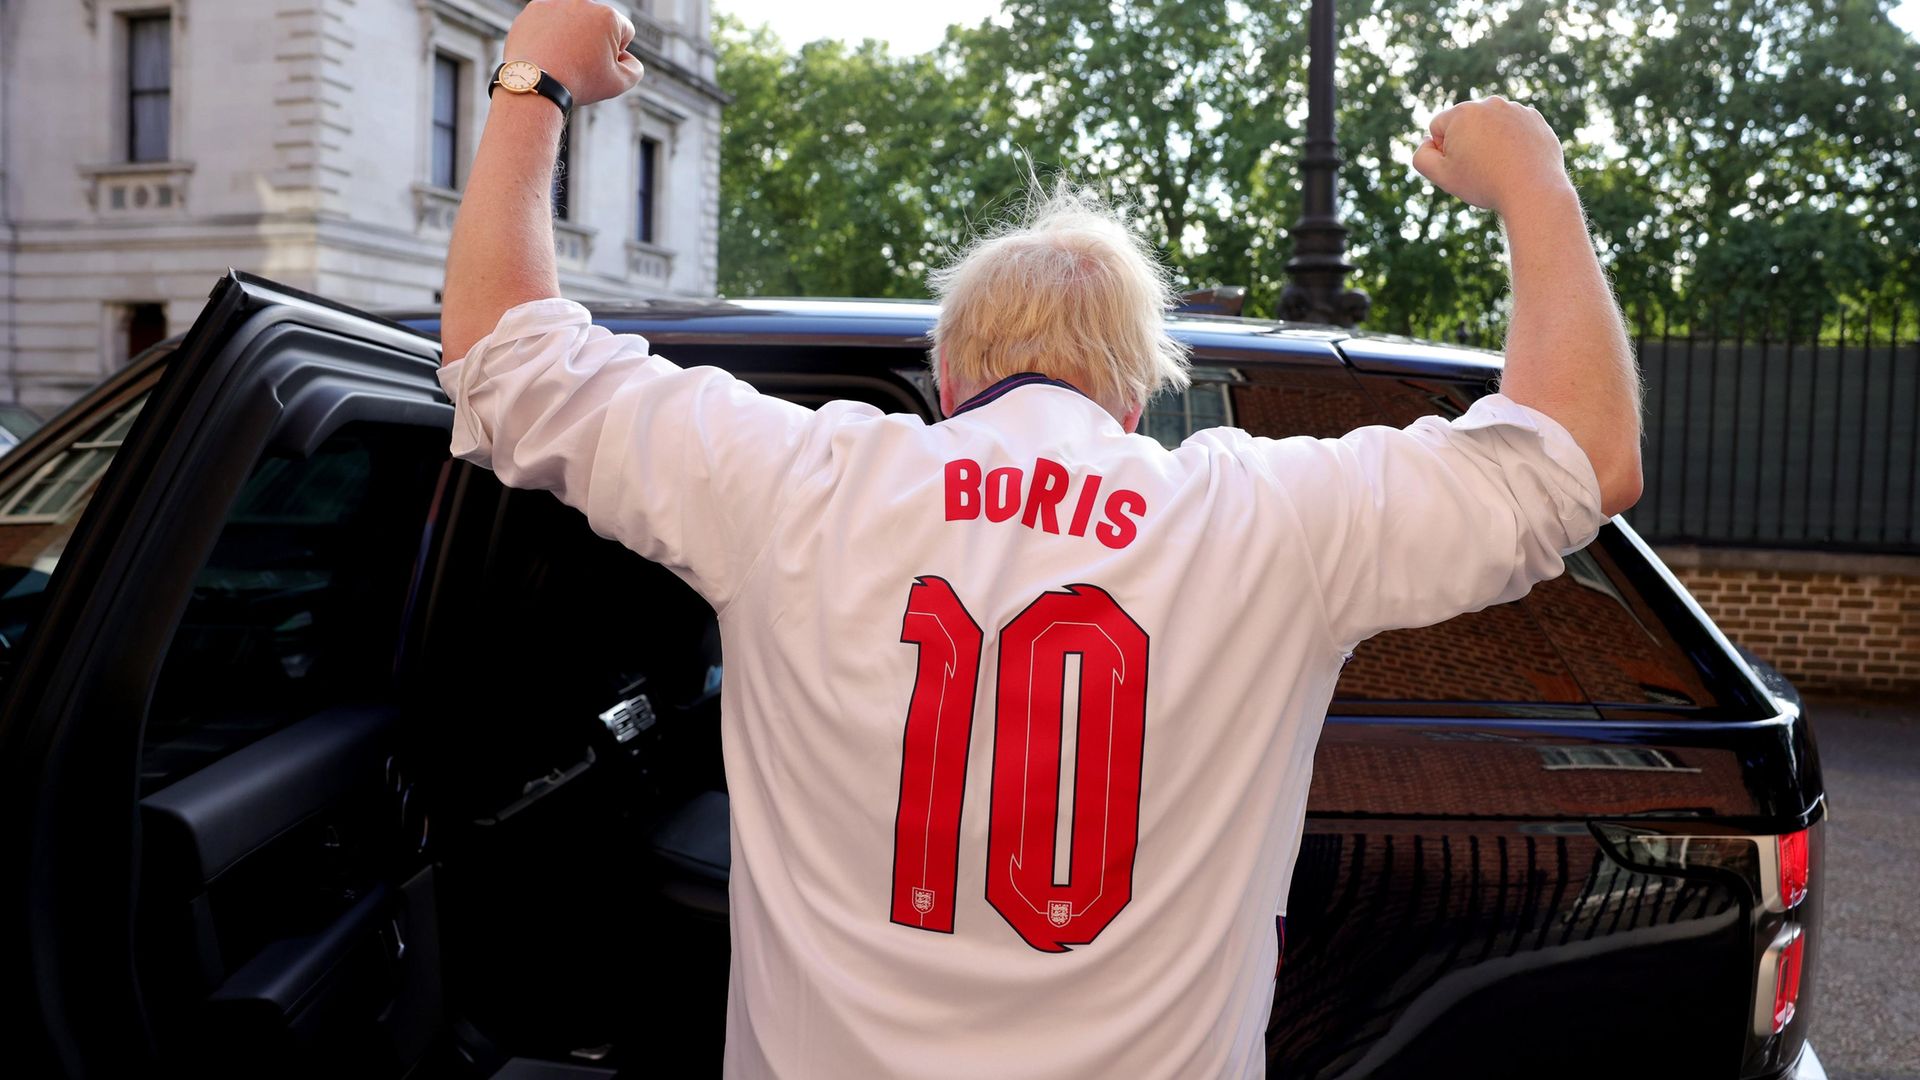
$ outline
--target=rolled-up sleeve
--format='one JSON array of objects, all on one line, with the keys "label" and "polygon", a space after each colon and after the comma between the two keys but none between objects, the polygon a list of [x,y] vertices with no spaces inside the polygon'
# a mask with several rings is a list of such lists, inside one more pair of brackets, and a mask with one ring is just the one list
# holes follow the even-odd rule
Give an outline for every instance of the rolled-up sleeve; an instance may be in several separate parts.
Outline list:
[{"label": "rolled-up sleeve", "polygon": [[1590,543],[1604,522],[1598,480],[1588,457],[1562,425],[1540,412],[1496,393],[1479,400],[1460,418],[1424,417],[1403,429],[1381,426],[1360,428],[1339,439],[1258,440],[1255,447],[1300,524],[1312,572],[1319,578],[1330,632],[1343,650],[1387,629],[1427,625],[1525,595],[1535,583],[1561,574],[1564,556]]},{"label": "rolled-up sleeve", "polygon": [[637,335],[617,335],[593,324],[585,307],[553,297],[516,306],[464,357],[442,367],[438,378],[455,407],[452,455],[491,469],[509,487],[548,490],[583,513],[593,530],[675,570],[717,607],[727,604],[766,543],[791,477],[825,452],[823,429],[829,418],[792,403],[763,396],[721,369],[679,367],[651,353],[647,340]]}]

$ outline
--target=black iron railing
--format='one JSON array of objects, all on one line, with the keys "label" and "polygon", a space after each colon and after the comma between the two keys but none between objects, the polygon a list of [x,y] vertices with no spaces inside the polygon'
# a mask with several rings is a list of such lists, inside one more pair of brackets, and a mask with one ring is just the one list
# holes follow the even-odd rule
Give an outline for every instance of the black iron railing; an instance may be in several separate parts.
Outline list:
[{"label": "black iron railing", "polygon": [[1920,321],[1911,310],[1869,307],[1852,311],[1702,310],[1696,313],[1630,312],[1645,393],[1644,496],[1626,516],[1642,535],[1655,542],[1920,554]]}]

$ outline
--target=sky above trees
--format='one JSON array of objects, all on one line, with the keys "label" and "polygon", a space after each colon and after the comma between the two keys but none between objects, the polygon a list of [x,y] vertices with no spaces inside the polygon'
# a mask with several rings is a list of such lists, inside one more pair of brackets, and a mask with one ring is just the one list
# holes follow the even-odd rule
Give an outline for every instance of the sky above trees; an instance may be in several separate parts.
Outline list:
[{"label": "sky above trees", "polygon": [[[928,51],[940,44],[949,24],[973,24],[997,14],[1000,0],[943,0],[939,4],[915,2],[796,4],[788,0],[716,0],[716,10],[748,27],[767,26],[791,49],[822,38],[854,42],[870,37],[886,43],[893,53],[908,54]],[[1920,0],[1910,0],[1919,9]]]},{"label": "sky above trees", "polygon": [[[745,27],[768,26],[790,49],[823,38],[854,42],[870,37],[885,42],[895,54],[929,51],[940,43],[949,24],[973,24],[996,14],[1000,6],[999,0],[945,0],[941,4],[879,3],[866,2],[819,5],[797,5],[788,0],[718,0],[717,11],[736,18]],[[1920,38],[1920,0],[1903,0],[1890,10],[1891,21],[1911,35]]]}]

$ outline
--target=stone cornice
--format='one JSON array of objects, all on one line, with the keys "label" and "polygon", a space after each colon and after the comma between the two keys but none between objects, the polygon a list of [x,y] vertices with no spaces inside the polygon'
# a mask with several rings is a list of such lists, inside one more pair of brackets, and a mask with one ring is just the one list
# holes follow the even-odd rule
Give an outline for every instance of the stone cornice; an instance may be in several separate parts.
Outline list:
[{"label": "stone cornice", "polygon": [[723,107],[731,104],[734,98],[715,83],[689,68],[636,43],[627,50],[643,61],[650,75],[656,72],[670,76],[674,81]]},{"label": "stone cornice", "polygon": [[485,35],[504,36],[519,6],[499,0],[415,0],[415,7],[424,14],[442,18],[468,29]]}]

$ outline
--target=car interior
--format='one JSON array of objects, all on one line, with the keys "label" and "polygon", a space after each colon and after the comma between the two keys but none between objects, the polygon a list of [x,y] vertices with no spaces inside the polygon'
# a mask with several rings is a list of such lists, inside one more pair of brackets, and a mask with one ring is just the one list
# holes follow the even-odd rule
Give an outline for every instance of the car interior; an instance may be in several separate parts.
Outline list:
[{"label": "car interior", "polygon": [[[712,609],[673,573],[600,536],[548,492],[505,490],[487,470],[446,459],[444,430],[350,423],[303,460],[270,455],[255,467],[194,587],[153,696],[142,757],[143,872],[136,943],[149,1016],[164,1056],[198,1074],[255,1075],[265,1061],[320,1074],[547,1078],[719,1071],[728,969],[728,805],[720,752],[721,641]],[[761,371],[755,385],[809,406],[851,397],[890,411],[930,412],[924,396],[897,376],[821,378]]]}]

